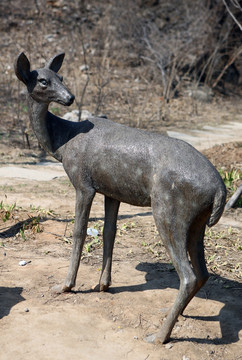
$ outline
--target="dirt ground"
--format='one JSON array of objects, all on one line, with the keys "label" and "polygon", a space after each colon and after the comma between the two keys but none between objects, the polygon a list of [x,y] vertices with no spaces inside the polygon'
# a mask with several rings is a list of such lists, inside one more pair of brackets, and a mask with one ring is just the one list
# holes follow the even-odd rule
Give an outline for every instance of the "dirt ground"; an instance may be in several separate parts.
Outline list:
[{"label": "dirt ground", "polygon": [[[207,231],[205,244],[208,267],[211,276],[206,285],[191,302],[187,308],[184,317],[180,317],[173,330],[171,342],[165,345],[155,346],[145,342],[146,335],[157,331],[174,301],[179,286],[178,277],[164,249],[155,227],[150,208],[138,208],[123,204],[120,210],[116,242],[114,251],[112,287],[105,293],[98,293],[93,290],[99,279],[102,261],[102,245],[101,234],[103,223],[103,199],[99,194],[95,197],[90,218],[89,227],[98,229],[99,235],[95,238],[88,236],[84,250],[75,289],[72,293],[57,295],[50,291],[53,286],[62,282],[67,272],[71,248],[74,210],[74,192],[66,176],[61,176],[48,181],[43,181],[15,178],[0,178],[0,199],[1,203],[0,232],[1,241],[0,254],[0,312],[1,346],[0,359],[63,359],[68,357],[74,360],[79,359],[155,359],[220,359],[237,360],[242,359],[241,256],[241,208],[233,209],[224,214],[219,224]],[[9,164],[30,168],[35,166],[37,154],[27,150],[11,149],[1,146],[2,165]],[[224,165],[227,152],[228,166],[232,152],[235,165],[241,161],[241,146],[238,151],[230,151],[239,144],[227,144],[206,151],[207,156],[213,157],[216,164],[216,155],[223,150]],[[18,265],[21,260],[28,262],[25,266]]]}]

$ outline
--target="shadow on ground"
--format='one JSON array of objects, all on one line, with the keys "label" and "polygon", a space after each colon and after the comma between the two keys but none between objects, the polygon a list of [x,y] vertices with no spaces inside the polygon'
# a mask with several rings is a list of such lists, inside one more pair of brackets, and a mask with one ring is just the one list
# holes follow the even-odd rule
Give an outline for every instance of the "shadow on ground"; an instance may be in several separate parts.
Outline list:
[{"label": "shadow on ground", "polygon": [[[56,218],[44,217],[32,216],[34,217],[29,217],[24,220],[20,221],[13,225],[12,226],[0,229],[0,238],[8,238],[14,236],[16,236],[23,227],[23,226],[27,227],[29,225],[35,220],[41,223],[50,220],[58,222],[69,223],[73,222],[73,219],[66,219]],[[126,219],[142,216],[151,216],[153,212],[149,212],[141,213],[143,212],[134,214],[126,215],[119,215],[117,220]],[[99,221],[99,220],[103,221],[105,219],[102,217],[97,217],[93,218],[88,219],[90,222],[95,221]]]},{"label": "shadow on ground", "polygon": [[25,298],[21,296],[23,289],[22,287],[12,287],[14,288],[8,287],[1,287],[0,285],[0,319],[8,315],[13,307],[20,302],[24,301],[26,299]]},{"label": "shadow on ground", "polygon": [[[206,285],[198,292],[196,296],[204,299],[217,301],[224,304],[224,305],[218,314],[214,316],[189,316],[189,306],[185,311],[185,317],[205,321],[217,321],[220,323],[221,333],[222,334],[221,338],[210,338],[200,339],[195,337],[183,339],[179,338],[179,341],[188,341],[200,343],[215,344],[221,345],[233,343],[239,341],[239,333],[242,328],[242,303],[241,299],[242,291],[242,284],[239,282],[230,280],[217,275],[211,275]],[[155,289],[161,289],[172,288],[179,289],[179,279],[176,272],[171,264],[161,263],[149,263],[145,262],[137,265],[136,269],[146,273],[145,278],[147,283],[132,286],[112,287],[109,291],[113,294],[126,291],[141,291]]]},{"label": "shadow on ground", "polygon": [[[224,304],[224,305],[218,314],[214,316],[199,315],[197,316],[189,316],[189,305],[185,312],[185,317],[192,318],[202,321],[215,321],[220,323],[221,333],[222,334],[221,338],[209,338],[209,333],[207,338],[198,338],[194,337],[186,338],[179,338],[178,341],[194,342],[204,344],[212,344],[219,345],[230,344],[239,341],[239,333],[242,328],[242,303],[241,298],[242,292],[242,284],[239,282],[230,280],[217,275],[211,275],[206,285],[198,292],[196,296],[203,299],[217,301]],[[150,263],[144,262],[137,265],[136,269],[146,273],[145,277],[146,282],[142,284],[129,286],[111,287],[108,291],[113,294],[117,294],[123,292],[139,292],[150,290],[172,288],[179,290],[179,279],[176,272],[171,264],[165,263]],[[174,337],[172,340],[177,341]]]}]

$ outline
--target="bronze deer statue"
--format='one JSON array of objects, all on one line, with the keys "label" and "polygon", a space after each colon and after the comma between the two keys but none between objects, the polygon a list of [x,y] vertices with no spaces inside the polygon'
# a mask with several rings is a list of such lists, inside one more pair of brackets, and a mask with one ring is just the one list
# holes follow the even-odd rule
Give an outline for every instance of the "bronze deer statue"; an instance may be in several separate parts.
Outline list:
[{"label": "bronze deer statue", "polygon": [[73,103],[74,97],[62,82],[62,78],[58,73],[64,58],[64,53],[59,54],[51,59],[43,68],[31,71],[29,61],[23,52],[15,60],[15,70],[17,77],[27,86],[29,115],[34,132],[43,148],[63,164],[65,170],[76,191],[75,222],[73,237],[73,245],[69,269],[64,283],[56,290],[64,292],[69,291],[74,287],[83,246],[85,240],[90,210],[95,193],[102,193],[105,197],[105,216],[103,234],[103,263],[99,286],[100,291],[108,290],[111,282],[112,255],[116,231],[117,218],[120,202],[123,202],[138,206],[151,206],[157,228],[180,279],[180,285],[178,295],[159,332],[150,337],[149,341],[164,343],[168,341],[176,320],[194,296],[207,280],[209,275],[205,264],[203,239],[206,225],[211,226],[217,223],[223,212],[226,196],[226,189],[219,174],[211,163],[199,152],[186,142],[156,133],[128,127],[103,118],[94,117],[87,120],[75,123],[60,118],[47,111],[49,104],[53,101],[67,106]]}]

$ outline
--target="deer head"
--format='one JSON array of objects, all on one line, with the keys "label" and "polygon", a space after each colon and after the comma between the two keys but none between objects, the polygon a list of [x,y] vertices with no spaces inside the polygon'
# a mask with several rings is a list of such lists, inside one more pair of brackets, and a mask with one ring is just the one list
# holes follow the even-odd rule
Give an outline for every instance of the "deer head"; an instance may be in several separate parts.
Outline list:
[{"label": "deer head", "polygon": [[35,101],[48,104],[53,101],[59,103],[63,105],[68,106],[72,104],[75,98],[73,94],[68,90],[66,86],[62,83],[63,77],[57,74],[60,69],[64,59],[65,53],[61,53],[51,58],[43,68],[31,71],[30,68],[30,62],[26,56],[22,51],[17,58],[14,66],[16,75],[20,81],[22,81],[26,86],[29,94]]}]

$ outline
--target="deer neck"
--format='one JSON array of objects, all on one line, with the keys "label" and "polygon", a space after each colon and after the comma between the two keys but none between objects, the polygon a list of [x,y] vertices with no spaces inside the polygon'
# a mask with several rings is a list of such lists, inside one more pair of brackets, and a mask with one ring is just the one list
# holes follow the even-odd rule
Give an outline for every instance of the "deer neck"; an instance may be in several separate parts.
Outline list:
[{"label": "deer neck", "polygon": [[46,151],[55,158],[59,161],[62,161],[62,155],[63,147],[58,147],[52,132],[51,122],[53,122],[53,119],[58,120],[58,118],[49,112],[48,109],[49,104],[39,102],[35,100],[28,94],[28,106],[30,121],[33,128],[35,134],[39,142],[44,149]]}]

